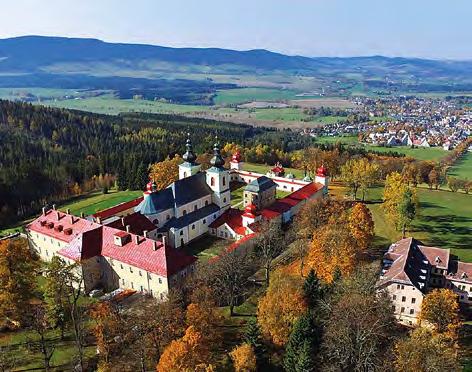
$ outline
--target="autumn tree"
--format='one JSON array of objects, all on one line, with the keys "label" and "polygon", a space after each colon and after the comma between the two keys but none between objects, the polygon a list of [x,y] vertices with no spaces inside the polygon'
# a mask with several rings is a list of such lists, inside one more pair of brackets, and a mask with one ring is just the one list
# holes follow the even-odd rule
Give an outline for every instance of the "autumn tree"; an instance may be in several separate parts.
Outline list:
[{"label": "autumn tree", "polygon": [[427,328],[423,327],[418,327],[407,337],[398,341],[395,345],[395,360],[394,364],[396,372],[417,372],[446,371],[457,372],[460,370],[457,358],[457,353],[455,349],[451,344],[449,339],[440,334],[436,334]]},{"label": "autumn tree", "polygon": [[409,224],[410,224],[416,213],[416,207],[418,203],[415,190],[411,189],[404,181],[402,177],[399,173],[395,172],[387,176],[383,196],[383,201],[382,208],[391,222],[396,226],[398,230],[404,231]]},{"label": "autumn tree", "polygon": [[209,353],[206,347],[206,343],[203,339],[203,335],[192,326],[187,328],[184,336],[177,340],[172,341],[165,349],[160,358],[157,367],[157,372],[191,372],[195,371],[198,365],[209,363]]},{"label": "autumn tree", "polygon": [[457,299],[457,295],[451,290],[442,288],[433,290],[425,296],[421,305],[421,311],[419,317],[419,322],[426,322],[430,324],[434,327],[435,331],[442,334],[446,333],[454,337],[460,325],[459,312],[459,305]]},{"label": "autumn tree", "polygon": [[157,186],[157,190],[161,190],[165,188],[178,179],[179,170],[178,166],[182,161],[179,156],[175,156],[173,159],[168,158],[163,161],[158,163],[152,164],[150,169],[149,178],[155,182]]},{"label": "autumn tree", "polygon": [[283,346],[288,340],[293,325],[296,321],[306,310],[306,306],[303,294],[302,285],[299,278],[287,275],[276,272],[265,294],[260,300],[258,306],[258,321],[264,334],[277,346]]},{"label": "autumn tree", "polygon": [[428,184],[430,189],[434,188],[432,187],[434,186],[436,190],[437,190],[440,184],[440,174],[436,168],[433,168],[428,175]]},{"label": "autumn tree", "polygon": [[307,266],[314,269],[319,278],[328,283],[332,282],[334,273],[338,268],[343,275],[349,275],[354,269],[359,257],[360,251],[353,238],[347,224],[339,220],[331,222],[315,231],[307,257]]},{"label": "autumn tree", "polygon": [[95,323],[92,330],[97,342],[97,349],[100,356],[104,363],[109,363],[113,349],[117,346],[117,342],[115,338],[121,334],[120,330],[122,323],[117,308],[108,302],[102,302],[97,304],[91,309],[90,314],[91,318]]},{"label": "autumn tree", "polygon": [[0,242],[0,319],[8,319],[8,320],[21,323],[27,320],[29,308],[29,302],[34,296],[34,292],[36,288],[36,275],[38,268],[38,262],[33,256],[26,240],[20,239],[6,240]]},{"label": "autumn tree", "polygon": [[262,261],[265,272],[265,277],[266,285],[269,286],[270,275],[273,260],[283,252],[284,246],[283,238],[279,223],[271,221],[262,222],[260,230],[255,239],[256,250],[255,250],[256,254]]},{"label": "autumn tree", "polygon": [[257,366],[256,357],[253,349],[251,345],[245,343],[236,347],[231,351],[230,355],[233,362],[234,368],[236,372],[254,372],[257,370]]},{"label": "autumn tree", "polygon": [[214,349],[220,341],[222,336],[220,327],[222,319],[217,313],[214,303],[208,302],[200,302],[196,303],[192,303],[188,305],[186,313],[186,322],[187,326],[192,326],[195,330],[201,334],[201,342],[205,342],[207,349]]},{"label": "autumn tree", "polygon": [[363,252],[367,251],[371,244],[373,240],[374,236],[374,224],[373,220],[372,215],[368,207],[364,204],[360,203],[356,203],[350,212],[349,217],[349,228],[352,235],[357,245]]},{"label": "autumn tree", "polygon": [[35,305],[31,315],[31,326],[34,331],[38,337],[37,341],[30,342],[30,347],[32,347],[40,352],[43,358],[43,366],[45,371],[50,371],[51,367],[50,362],[55,350],[55,345],[47,339],[47,332],[49,331],[50,327],[47,316],[46,310],[42,304],[38,305]]},{"label": "autumn tree", "polygon": [[379,178],[379,166],[375,163],[370,161],[366,158],[362,158],[358,159],[349,159],[341,168],[341,179],[346,182],[355,200],[357,199],[357,193],[359,189],[362,191],[362,200],[365,200],[365,195],[369,188],[377,182]]}]

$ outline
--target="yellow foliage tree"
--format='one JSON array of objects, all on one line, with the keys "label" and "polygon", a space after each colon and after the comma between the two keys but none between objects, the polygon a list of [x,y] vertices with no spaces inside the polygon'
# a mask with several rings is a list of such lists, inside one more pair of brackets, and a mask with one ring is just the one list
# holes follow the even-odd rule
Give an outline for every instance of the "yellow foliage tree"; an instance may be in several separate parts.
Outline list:
[{"label": "yellow foliage tree", "polygon": [[38,261],[35,260],[26,241],[22,239],[8,240],[0,241],[0,322],[5,319],[21,323],[26,320],[27,313],[30,308],[29,301],[33,298],[36,285],[36,272],[39,267]]},{"label": "yellow foliage tree", "polygon": [[230,354],[236,372],[253,372],[257,370],[257,366],[256,357],[253,349],[251,345],[245,343],[233,349],[233,350]]},{"label": "yellow foliage tree", "polygon": [[442,335],[435,334],[430,330],[424,327],[420,327],[411,332],[409,337],[399,341],[395,345],[395,360],[394,364],[396,372],[418,372],[441,371],[459,371],[456,351],[447,338]]},{"label": "yellow foliage tree", "polygon": [[319,278],[329,283],[334,279],[334,274],[338,268],[343,275],[350,275],[353,271],[357,263],[360,252],[360,247],[356,244],[346,223],[339,221],[330,220],[328,224],[321,227],[315,231],[308,253],[306,263],[307,268],[313,268],[317,274]]},{"label": "yellow foliage tree", "polygon": [[355,201],[356,200],[358,191],[361,190],[362,194],[362,200],[364,200],[367,190],[379,179],[379,166],[375,163],[370,161],[366,158],[362,158],[358,159],[352,159],[347,161],[341,168],[341,177],[343,181],[347,183]]},{"label": "yellow foliage tree", "polygon": [[366,251],[370,246],[372,242],[374,235],[374,224],[373,220],[372,215],[368,207],[361,203],[356,203],[350,212],[349,217],[349,228],[352,235],[357,245],[361,251]]},{"label": "yellow foliage tree", "polygon": [[157,190],[161,190],[165,188],[178,179],[179,171],[178,165],[182,162],[180,156],[176,156],[172,159],[168,158],[161,162],[156,163],[151,166],[150,171],[149,178],[155,182],[157,186]]},{"label": "yellow foliage tree", "polygon": [[195,371],[198,366],[199,369],[203,365],[207,366],[209,353],[205,346],[203,339],[202,334],[196,330],[193,326],[187,328],[184,336],[177,340],[172,341],[164,350],[157,366],[157,372],[186,372]]},{"label": "yellow foliage tree", "polygon": [[437,333],[445,334],[453,338],[457,338],[457,331],[460,326],[459,311],[459,306],[456,293],[449,289],[442,288],[440,289],[435,289],[426,295],[421,305],[421,310],[419,318],[420,322],[426,322],[432,325]]},{"label": "yellow foliage tree", "polygon": [[265,336],[271,339],[274,344],[278,346],[282,346],[288,341],[294,322],[306,311],[306,306],[302,290],[302,284],[299,277],[285,275],[280,272],[276,272],[267,289],[266,295],[260,299],[258,306],[258,321]]}]

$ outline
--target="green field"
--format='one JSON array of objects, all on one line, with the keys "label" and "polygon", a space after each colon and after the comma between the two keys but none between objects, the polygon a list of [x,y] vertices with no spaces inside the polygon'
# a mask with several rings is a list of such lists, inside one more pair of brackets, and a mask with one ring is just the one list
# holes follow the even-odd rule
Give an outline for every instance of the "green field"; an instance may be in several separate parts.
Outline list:
[{"label": "green field", "polygon": [[[416,188],[420,203],[419,215],[414,222],[412,229],[408,234],[422,241],[426,244],[443,248],[448,248],[462,260],[472,263],[472,242],[470,238],[472,234],[472,195],[467,195],[463,193],[454,193],[444,190],[430,190],[426,188]],[[380,250],[384,250],[393,242],[401,238],[401,232],[398,232],[386,218],[381,207],[383,187],[378,187],[371,190],[367,197],[368,205],[372,212],[374,220],[376,233],[375,246]],[[329,189],[335,195],[342,195],[344,190],[335,186]]]},{"label": "green field", "polygon": [[472,180],[472,152],[469,151],[460,158],[448,171],[448,176],[459,177],[457,178]]},{"label": "green field", "polygon": [[277,101],[295,99],[297,92],[290,90],[259,88],[242,88],[238,89],[219,90],[214,99],[215,104],[219,105],[238,104],[254,101]]},{"label": "green field", "polygon": [[[274,166],[268,165],[259,164],[251,163],[244,163],[243,166],[243,170],[248,171],[256,172],[264,175]],[[285,174],[291,173],[298,179],[303,179],[304,177],[304,173],[302,170],[291,168],[284,168],[285,170]]]}]

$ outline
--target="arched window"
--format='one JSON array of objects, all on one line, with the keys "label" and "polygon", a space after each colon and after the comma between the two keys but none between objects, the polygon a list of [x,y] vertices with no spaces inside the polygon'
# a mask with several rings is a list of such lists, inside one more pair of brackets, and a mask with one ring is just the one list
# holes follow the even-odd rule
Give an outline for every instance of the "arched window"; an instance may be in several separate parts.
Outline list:
[{"label": "arched window", "polygon": [[211,177],[211,186],[215,186],[215,178],[213,177]]},{"label": "arched window", "polygon": [[209,203],[208,200],[205,200],[205,206],[208,206]]},{"label": "arched window", "polygon": [[186,215],[187,213],[187,211],[185,210],[183,210],[183,215]]},{"label": "arched window", "polygon": [[197,209],[197,205],[194,205],[194,211],[198,210]]},{"label": "arched window", "polygon": [[183,174],[184,178],[187,177],[187,173],[185,171]]},{"label": "arched window", "polygon": [[154,225],[158,225],[159,224],[159,220],[158,219],[154,219],[153,222]]}]

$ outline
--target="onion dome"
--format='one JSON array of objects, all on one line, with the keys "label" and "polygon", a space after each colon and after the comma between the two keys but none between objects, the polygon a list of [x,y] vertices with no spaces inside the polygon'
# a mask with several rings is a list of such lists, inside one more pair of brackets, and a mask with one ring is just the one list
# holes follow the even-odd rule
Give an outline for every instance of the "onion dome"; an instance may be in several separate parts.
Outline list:
[{"label": "onion dome", "polygon": [[316,176],[323,177],[327,177],[327,170],[324,166],[323,163],[317,170],[316,172]]},{"label": "onion dome", "polygon": [[193,147],[190,138],[190,134],[188,134],[188,137],[186,143],[186,151],[182,157],[184,161],[185,161],[191,164],[194,164],[197,158],[197,157],[193,151]]},{"label": "onion dome", "polygon": [[286,176],[287,179],[295,179],[295,177],[293,173],[288,173]]},{"label": "onion dome", "polygon": [[210,161],[211,165],[215,167],[220,168],[224,166],[225,162],[221,154],[219,144],[217,141],[214,145],[214,155],[212,159]]},{"label": "onion dome", "polygon": [[303,179],[303,181],[307,182],[311,182],[313,181],[311,177],[308,175],[306,175]]},{"label": "onion dome", "polygon": [[239,150],[237,150],[233,153],[232,158],[232,162],[237,163],[241,162],[241,154]]}]

